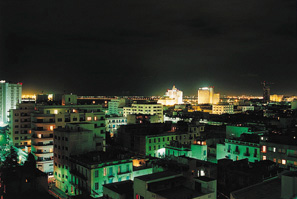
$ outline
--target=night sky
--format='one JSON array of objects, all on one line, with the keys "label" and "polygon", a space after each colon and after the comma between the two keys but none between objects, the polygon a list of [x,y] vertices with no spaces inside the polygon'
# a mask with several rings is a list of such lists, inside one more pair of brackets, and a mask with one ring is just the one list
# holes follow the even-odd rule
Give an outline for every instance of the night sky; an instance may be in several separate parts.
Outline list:
[{"label": "night sky", "polygon": [[80,95],[162,95],[174,84],[187,95],[196,95],[199,87],[213,85],[217,93],[233,95],[237,94],[262,95],[261,81],[273,82],[270,93],[297,95],[296,32],[296,0],[137,0],[58,0],[0,0],[0,79],[23,83],[23,93],[57,93],[70,92]]}]

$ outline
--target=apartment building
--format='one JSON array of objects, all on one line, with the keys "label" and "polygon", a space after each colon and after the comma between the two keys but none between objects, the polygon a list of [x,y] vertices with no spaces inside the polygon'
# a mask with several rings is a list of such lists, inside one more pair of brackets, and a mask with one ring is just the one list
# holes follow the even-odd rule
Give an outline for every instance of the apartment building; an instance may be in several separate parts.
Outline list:
[{"label": "apartment building", "polygon": [[159,123],[163,123],[164,122],[163,109],[163,105],[161,104],[152,103],[142,104],[138,104],[134,103],[130,106],[132,107],[124,107],[123,109],[123,113],[124,117],[127,117],[127,115],[132,114],[145,114],[154,115],[158,115],[159,120],[158,121]]}]

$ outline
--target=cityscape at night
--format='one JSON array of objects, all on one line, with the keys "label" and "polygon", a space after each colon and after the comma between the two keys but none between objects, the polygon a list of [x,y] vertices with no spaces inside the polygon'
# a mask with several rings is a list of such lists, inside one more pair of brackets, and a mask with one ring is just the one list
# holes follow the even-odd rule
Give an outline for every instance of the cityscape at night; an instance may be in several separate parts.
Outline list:
[{"label": "cityscape at night", "polygon": [[151,0],[147,1],[131,0],[126,1],[118,0],[102,1],[98,0],[74,1],[0,0],[0,199],[187,199],[297,199],[297,91],[296,0],[228,0],[224,1],[202,0]]}]

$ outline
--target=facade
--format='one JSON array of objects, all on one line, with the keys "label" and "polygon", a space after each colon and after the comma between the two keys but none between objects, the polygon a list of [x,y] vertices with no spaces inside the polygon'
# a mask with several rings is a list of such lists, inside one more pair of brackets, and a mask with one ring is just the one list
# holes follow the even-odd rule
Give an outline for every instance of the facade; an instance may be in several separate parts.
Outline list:
[{"label": "facade", "polygon": [[31,122],[31,150],[37,161],[37,168],[46,173],[53,176],[53,133],[55,128],[61,128],[65,127],[67,123],[91,122],[100,123],[97,127],[100,131],[103,138],[102,143],[103,150],[105,150],[105,114],[101,110],[101,105],[41,105],[37,105],[36,109],[32,115]]},{"label": "facade", "polygon": [[31,150],[31,113],[33,113],[35,105],[34,103],[20,103],[22,104],[17,104],[16,109],[11,109],[10,112],[9,130],[8,135],[9,139],[9,143],[14,146],[20,148],[26,152],[29,153]]},{"label": "facade", "polygon": [[148,168],[140,167],[136,169],[133,165],[133,159],[126,154],[122,154],[118,151],[112,152],[102,152],[95,151],[87,153],[73,156],[69,158],[70,165],[69,170],[71,176],[67,182],[68,186],[68,195],[76,195],[85,194],[89,195],[94,198],[103,196],[103,185],[110,184],[116,182],[120,182],[134,179],[134,175],[140,176],[150,174],[152,173],[152,168]]},{"label": "facade", "polygon": [[106,125],[106,132],[109,132],[111,137],[117,136],[117,131],[121,125],[127,125],[127,118],[125,117],[109,117],[105,119]]},{"label": "facade", "polygon": [[282,102],[284,97],[284,95],[279,95],[273,94],[275,95],[270,95],[270,101],[273,102]]},{"label": "facade", "polygon": [[249,162],[253,162],[260,161],[260,145],[259,143],[247,142],[239,140],[225,139],[225,144],[223,148],[218,147],[217,150],[217,156],[219,159],[223,158],[227,158],[232,160],[235,161],[247,158]]},{"label": "facade", "polygon": [[4,80],[0,80],[0,125],[9,123],[8,122],[9,110],[12,109],[16,109],[16,107],[17,103],[21,103],[22,89],[22,83],[19,83],[15,84],[9,83]]},{"label": "facade", "polygon": [[100,126],[100,121],[96,122],[95,121],[91,122],[72,123],[66,124],[66,128],[58,128],[54,130],[54,176],[56,180],[56,187],[65,192],[71,193],[75,195],[76,191],[71,184],[72,174],[70,170],[71,165],[69,161],[71,155],[78,155],[92,151],[103,151],[103,141],[104,135],[101,134],[101,129],[96,127]]},{"label": "facade", "polygon": [[134,198],[143,199],[177,199],[181,198],[196,199],[216,199],[217,195],[217,187],[216,180],[203,176],[204,177],[199,177],[193,180],[189,180],[180,174],[168,171],[147,175],[135,178],[134,183]]},{"label": "facade", "polygon": [[125,99],[110,99],[112,100],[108,102],[108,110],[107,115],[111,115],[122,116],[123,114],[123,108],[122,108],[124,104],[123,100]]},{"label": "facade", "polygon": [[295,144],[289,144],[289,142],[286,143],[288,144],[278,142],[276,141],[266,141],[264,140],[260,142],[261,148],[261,160],[270,160],[278,164],[280,168],[284,168],[290,170],[297,171],[297,146],[295,141]]},{"label": "facade", "polygon": [[242,106],[240,107],[242,112],[250,111],[254,111],[254,106]]},{"label": "facade", "polygon": [[199,88],[198,91],[198,104],[218,104],[220,99],[220,97],[219,93],[214,93],[214,87],[202,87],[204,88]]},{"label": "facade", "polygon": [[234,105],[226,104],[215,104],[217,105],[213,105],[212,108],[212,114],[220,114],[218,115],[225,114],[234,114]]},{"label": "facade", "polygon": [[159,119],[158,120],[159,123],[163,123],[164,122],[163,111],[163,105],[161,104],[154,104],[156,103],[150,104],[135,104],[135,103],[130,106],[132,107],[124,107],[123,109],[123,113],[124,117],[126,117],[130,114],[142,114],[157,115]]},{"label": "facade", "polygon": [[159,121],[159,116],[157,115],[141,114],[131,114],[127,115],[127,124],[134,124],[151,123],[158,123]]}]

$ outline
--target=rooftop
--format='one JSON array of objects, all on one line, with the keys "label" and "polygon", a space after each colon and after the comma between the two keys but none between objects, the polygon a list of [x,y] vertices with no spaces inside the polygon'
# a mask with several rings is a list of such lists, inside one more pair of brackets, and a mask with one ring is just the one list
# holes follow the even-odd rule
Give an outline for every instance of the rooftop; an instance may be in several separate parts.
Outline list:
[{"label": "rooftop", "polygon": [[137,177],[135,178],[137,178],[144,181],[149,181],[165,178],[169,178],[177,175],[181,175],[175,172],[169,171],[163,171],[165,172],[161,172],[150,174]]},{"label": "rooftop", "polygon": [[129,180],[125,181],[119,182],[108,184],[102,185],[105,187],[119,194],[123,194],[127,193],[128,194],[132,193],[133,196],[133,181]]}]

